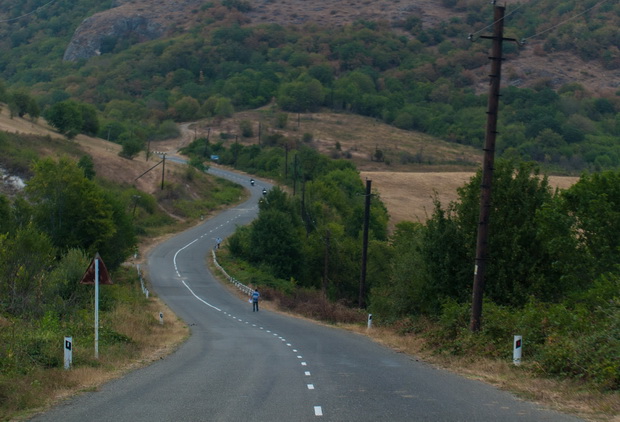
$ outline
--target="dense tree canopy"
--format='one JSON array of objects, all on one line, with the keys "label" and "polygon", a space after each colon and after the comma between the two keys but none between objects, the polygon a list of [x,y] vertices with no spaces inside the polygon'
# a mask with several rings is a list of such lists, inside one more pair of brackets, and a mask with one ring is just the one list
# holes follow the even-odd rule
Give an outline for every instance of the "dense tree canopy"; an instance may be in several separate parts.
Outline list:
[{"label": "dense tree canopy", "polygon": [[116,199],[107,194],[92,181],[85,177],[84,171],[68,158],[62,158],[57,162],[50,158],[43,158],[33,165],[34,176],[30,179],[26,191],[33,206],[34,220],[38,227],[48,235],[52,243],[59,248],[79,248],[92,254],[105,251],[115,254],[110,260],[110,265],[114,266],[121,262],[134,244],[133,231]]}]

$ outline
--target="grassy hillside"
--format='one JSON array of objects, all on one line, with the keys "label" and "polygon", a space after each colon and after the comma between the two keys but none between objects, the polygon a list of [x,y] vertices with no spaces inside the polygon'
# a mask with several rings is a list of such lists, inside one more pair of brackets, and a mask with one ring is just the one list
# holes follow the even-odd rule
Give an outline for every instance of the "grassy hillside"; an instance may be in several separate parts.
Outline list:
[{"label": "grassy hillside", "polygon": [[[308,143],[326,155],[339,158],[346,158],[355,163],[363,180],[369,179],[373,181],[373,189],[378,193],[389,210],[391,227],[401,221],[425,221],[432,211],[434,193],[444,205],[457,198],[456,189],[466,183],[479,167],[482,152],[472,147],[449,143],[420,133],[402,130],[370,118],[346,113],[316,113],[299,115],[290,113],[287,127],[277,131],[292,139],[301,139],[306,134],[310,134],[312,139]],[[68,142],[40,119],[35,122],[19,118],[9,119],[8,111],[4,110],[0,116],[0,129],[5,131],[48,135],[79,147],[83,151],[93,156],[97,173],[103,177],[123,183],[134,184],[140,189],[153,194],[160,188],[161,176],[160,171],[151,171],[136,181],[137,177],[157,162],[146,161],[143,156],[130,160],[119,157],[120,145],[103,140],[80,135],[75,142]],[[207,120],[182,125],[183,130],[180,138],[154,143],[152,149],[173,153],[196,138],[209,136],[226,144],[237,141],[247,145],[258,142],[258,121],[268,122],[276,116],[267,109],[236,113],[233,117],[217,123]],[[563,176],[550,176],[552,186],[566,188],[576,181],[577,177]],[[255,136],[250,138],[240,136],[239,126],[242,121],[252,121]],[[385,159],[379,163],[371,158],[377,149],[382,149]],[[416,171],[406,171],[412,167],[409,160],[417,160]],[[225,139],[221,139],[220,134],[227,134]],[[173,172],[166,177],[175,177]]]},{"label": "grassy hillside", "polygon": [[[243,0],[204,2],[188,0],[182,8],[175,2],[148,3],[143,1],[95,4],[84,0],[76,12],[63,2],[55,2],[28,16],[32,1],[11,11],[17,17],[6,26],[7,55],[0,62],[0,75],[6,82],[7,99],[23,89],[35,98],[43,115],[65,100],[77,101],[98,115],[99,125],[86,131],[119,143],[131,143],[145,149],[148,141],[163,138],[170,121],[185,122],[208,118],[219,120],[236,112],[268,106],[282,111],[305,114],[331,110],[367,116],[400,129],[421,140],[419,147],[407,150],[403,136],[388,137],[371,129],[367,133],[375,136],[373,151],[381,149],[383,162],[419,172],[427,165],[440,166],[473,162],[466,151],[437,158],[433,150],[437,138],[454,145],[455,150],[466,144],[480,150],[484,136],[490,41],[480,37],[489,33],[493,9],[468,1],[417,1],[407,5],[389,1],[377,3],[360,1],[311,3],[294,0],[273,1],[259,7]],[[618,134],[617,112],[620,108],[615,81],[620,64],[617,42],[617,5],[607,1],[592,4],[569,0],[561,2],[508,2],[505,34],[526,44],[506,43],[497,155],[541,163],[545,168],[570,175],[620,167],[620,152],[614,141]],[[349,142],[343,153],[357,155],[352,129],[344,125],[327,133],[317,130],[316,138],[326,150]],[[166,29],[158,39],[146,40],[142,25],[126,33],[114,25],[132,17]],[[61,52],[70,42],[70,30],[77,30],[72,40],[93,54],[76,61],[63,60]],[[71,15],[72,29],[55,30],[63,11]],[[79,13],[93,17],[80,25]],[[174,18],[155,10],[171,11],[174,7]],[[419,132],[431,137],[423,140]]]}]

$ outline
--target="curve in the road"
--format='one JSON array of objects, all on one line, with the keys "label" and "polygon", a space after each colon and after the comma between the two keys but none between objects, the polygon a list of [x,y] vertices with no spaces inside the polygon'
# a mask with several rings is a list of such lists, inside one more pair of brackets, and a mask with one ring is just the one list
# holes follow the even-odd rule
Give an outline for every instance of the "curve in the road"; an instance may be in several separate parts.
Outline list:
[{"label": "curve in the road", "polygon": [[[267,311],[252,312],[249,305],[223,287],[208,270],[206,257],[214,245],[214,238],[224,238],[233,233],[236,225],[249,224],[258,214],[257,205],[265,181],[250,189],[250,200],[178,235],[153,249],[148,258],[148,272],[153,288],[172,310],[191,327],[192,335],[175,353],[155,363],[102,386],[99,391],[85,393],[34,419],[38,421],[207,421],[316,421],[317,417],[324,421],[388,422],[483,421],[521,422],[528,421],[568,422],[579,419],[537,407],[483,383],[456,376],[379,345],[364,336]],[[212,167],[210,173],[249,185],[248,177]]]}]

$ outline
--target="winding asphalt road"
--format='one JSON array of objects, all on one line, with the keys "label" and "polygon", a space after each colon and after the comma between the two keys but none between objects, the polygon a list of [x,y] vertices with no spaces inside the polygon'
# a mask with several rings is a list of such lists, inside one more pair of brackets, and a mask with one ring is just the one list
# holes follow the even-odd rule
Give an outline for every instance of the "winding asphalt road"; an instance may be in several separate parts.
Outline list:
[{"label": "winding asphalt road", "polygon": [[232,233],[237,225],[246,225],[257,216],[257,202],[266,183],[258,181],[255,187],[250,187],[248,178],[212,167],[211,172],[247,186],[253,194],[247,202],[228,210],[158,246],[148,257],[149,278],[155,291],[191,328],[192,336],[175,353],[151,365],[108,383],[95,392],[84,393],[33,419],[37,421],[89,422],[94,421],[326,421],[539,421],[566,422],[580,419],[543,409],[483,383],[457,376],[381,346],[363,336],[263,310],[255,313],[249,303],[236,297],[208,272],[206,259],[218,236],[224,238]]}]

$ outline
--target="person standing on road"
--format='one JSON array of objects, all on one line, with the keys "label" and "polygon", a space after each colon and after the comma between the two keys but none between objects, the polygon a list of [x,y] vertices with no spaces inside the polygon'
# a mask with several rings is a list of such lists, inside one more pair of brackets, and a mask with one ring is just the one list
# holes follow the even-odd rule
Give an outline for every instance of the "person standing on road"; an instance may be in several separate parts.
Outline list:
[{"label": "person standing on road", "polygon": [[257,312],[259,311],[259,307],[258,303],[260,295],[260,294],[256,288],[252,294],[252,296],[253,312]]}]

